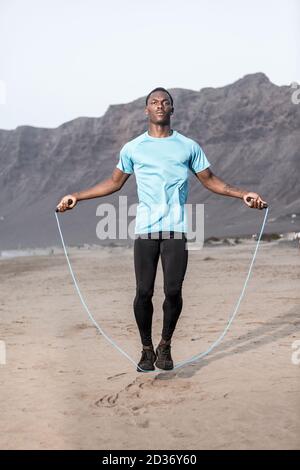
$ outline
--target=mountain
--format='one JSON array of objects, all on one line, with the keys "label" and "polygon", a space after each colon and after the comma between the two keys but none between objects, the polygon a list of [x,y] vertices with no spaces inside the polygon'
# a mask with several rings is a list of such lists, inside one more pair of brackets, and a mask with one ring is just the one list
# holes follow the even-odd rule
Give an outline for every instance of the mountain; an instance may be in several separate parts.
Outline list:
[{"label": "mountain", "polygon": [[[219,88],[204,88],[199,91],[178,88],[170,89],[176,107],[171,127],[198,141],[203,148],[211,164],[212,172],[230,184],[259,193],[270,205],[266,233],[300,231],[300,196],[299,187],[300,165],[300,105],[293,104],[291,99],[293,90],[290,86],[276,86],[262,73],[247,75],[233,83]],[[7,249],[61,245],[54,213],[55,206],[63,195],[89,187],[110,176],[118,160],[120,148],[129,140],[147,130],[147,121],[143,111],[146,97],[141,97],[130,103],[110,106],[102,117],[96,118],[81,117],[51,129],[28,126],[20,126],[13,130],[0,130],[0,250]],[[205,203],[205,237],[216,236],[237,236],[250,235],[259,231],[264,212],[247,208],[241,200],[217,195],[209,191],[191,174],[189,203]],[[79,202],[74,210],[59,215],[67,243],[71,245],[89,243],[102,244],[111,241],[100,241],[96,235],[96,227],[99,217],[95,215],[98,204],[110,203],[117,207],[120,195],[128,195],[128,205],[137,202],[135,177],[131,176],[120,192],[100,199]]]}]

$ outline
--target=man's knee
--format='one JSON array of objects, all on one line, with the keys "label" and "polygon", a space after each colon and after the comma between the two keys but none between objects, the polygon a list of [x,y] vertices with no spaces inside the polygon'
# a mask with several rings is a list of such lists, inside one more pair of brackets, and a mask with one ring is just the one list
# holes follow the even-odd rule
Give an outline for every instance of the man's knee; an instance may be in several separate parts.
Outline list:
[{"label": "man's knee", "polygon": [[169,285],[165,285],[164,288],[165,297],[171,300],[180,300],[182,296],[182,285],[174,284],[167,284]]},{"label": "man's knee", "polygon": [[154,292],[153,288],[148,288],[144,286],[137,286],[136,291],[136,299],[140,301],[144,301],[145,302],[151,300],[153,296],[153,292]]}]

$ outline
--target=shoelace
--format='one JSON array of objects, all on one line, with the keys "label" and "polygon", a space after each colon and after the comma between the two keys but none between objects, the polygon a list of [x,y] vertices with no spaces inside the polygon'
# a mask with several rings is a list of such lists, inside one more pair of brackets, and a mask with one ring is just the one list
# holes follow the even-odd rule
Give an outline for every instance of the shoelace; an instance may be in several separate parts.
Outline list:
[{"label": "shoelace", "polygon": [[147,359],[152,360],[154,354],[155,354],[153,350],[142,350],[142,354],[141,361],[144,361],[142,360]]},{"label": "shoelace", "polygon": [[169,357],[170,356],[171,346],[169,345],[164,346],[159,348],[160,352],[161,355],[165,357]]}]

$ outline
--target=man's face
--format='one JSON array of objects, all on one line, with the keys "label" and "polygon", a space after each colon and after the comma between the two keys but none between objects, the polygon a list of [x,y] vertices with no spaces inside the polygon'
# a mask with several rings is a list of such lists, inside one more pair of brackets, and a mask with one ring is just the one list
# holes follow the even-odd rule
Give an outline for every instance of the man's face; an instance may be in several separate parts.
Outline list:
[{"label": "man's face", "polygon": [[151,94],[148,100],[145,110],[145,114],[148,115],[150,122],[154,124],[167,124],[170,120],[170,116],[173,112],[173,108],[169,96],[166,92],[156,91]]}]

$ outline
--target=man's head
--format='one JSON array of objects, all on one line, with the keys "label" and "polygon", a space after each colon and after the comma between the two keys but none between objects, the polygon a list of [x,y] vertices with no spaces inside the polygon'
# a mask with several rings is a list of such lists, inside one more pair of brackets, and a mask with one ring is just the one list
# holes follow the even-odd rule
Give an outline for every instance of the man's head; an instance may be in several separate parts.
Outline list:
[{"label": "man's head", "polygon": [[148,94],[146,100],[145,114],[148,116],[150,121],[154,124],[168,124],[170,121],[170,117],[174,110],[173,103],[173,99],[170,93],[165,89],[161,87],[157,87]]}]

